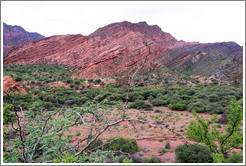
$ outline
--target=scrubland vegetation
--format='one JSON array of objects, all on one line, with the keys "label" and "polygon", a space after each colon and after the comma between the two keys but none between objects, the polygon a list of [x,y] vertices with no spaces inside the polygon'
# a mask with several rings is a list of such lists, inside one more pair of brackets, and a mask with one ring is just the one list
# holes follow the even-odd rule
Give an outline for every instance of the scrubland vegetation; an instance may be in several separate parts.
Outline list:
[{"label": "scrubland vegetation", "polygon": [[[102,134],[108,130],[116,132],[115,136],[120,136],[123,131],[136,130],[139,124],[147,124],[141,126],[141,130],[147,135],[147,128],[157,130],[171,132],[176,139],[185,140],[174,148],[170,140],[160,137],[155,141],[163,144],[162,148],[155,153],[162,156],[171,153],[176,155],[175,161],[181,163],[242,162],[242,149],[243,139],[242,135],[243,93],[243,87],[219,86],[217,84],[203,85],[198,84],[194,87],[180,86],[171,86],[164,83],[161,87],[141,86],[135,87],[121,86],[117,83],[104,84],[102,79],[80,79],[72,76],[77,72],[58,65],[35,65],[11,66],[4,66],[4,75],[9,75],[28,90],[28,94],[4,94],[3,122],[4,126],[3,135],[4,143],[3,152],[4,162],[11,163],[26,162],[85,163],[119,162],[128,163],[136,163],[140,162],[151,163],[163,162],[158,155],[146,156],[139,155],[145,148],[138,146],[138,134],[134,138],[120,137],[111,137],[103,140]],[[189,121],[185,129],[172,127],[186,116]],[[66,86],[47,86],[53,82],[63,82]],[[76,127],[80,128],[76,134],[69,133]],[[171,112],[165,112],[156,108],[166,108]],[[90,85],[101,85],[100,88],[90,88]],[[75,136],[80,138],[75,141]],[[208,118],[202,118],[204,114]],[[129,122],[128,126],[123,122]]]}]

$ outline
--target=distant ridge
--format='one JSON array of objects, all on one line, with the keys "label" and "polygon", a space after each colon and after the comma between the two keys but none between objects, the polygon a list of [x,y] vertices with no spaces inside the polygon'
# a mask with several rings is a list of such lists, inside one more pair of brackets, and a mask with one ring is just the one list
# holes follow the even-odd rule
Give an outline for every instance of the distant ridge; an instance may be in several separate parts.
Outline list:
[{"label": "distant ridge", "polygon": [[143,71],[147,72],[159,69],[168,68],[175,71],[192,73],[203,76],[215,76],[224,79],[235,79],[242,78],[242,70],[243,48],[234,42],[206,43],[178,41],[171,34],[162,31],[160,27],[156,25],[150,26],[145,22],[133,23],[126,21],[117,23],[113,23],[98,29],[88,36],[79,35],[59,35],[46,38],[21,46],[11,48],[6,54],[4,58],[4,64],[62,64],[79,71],[79,77],[88,78],[95,78],[105,76],[123,76],[137,68],[148,55],[147,61],[144,67]]},{"label": "distant ridge", "polygon": [[45,36],[39,34],[35,32],[28,32],[20,26],[16,26],[9,25],[5,23],[3,23],[3,46],[4,52],[5,52],[10,48],[13,46],[23,45],[30,42],[36,41],[45,37]]}]

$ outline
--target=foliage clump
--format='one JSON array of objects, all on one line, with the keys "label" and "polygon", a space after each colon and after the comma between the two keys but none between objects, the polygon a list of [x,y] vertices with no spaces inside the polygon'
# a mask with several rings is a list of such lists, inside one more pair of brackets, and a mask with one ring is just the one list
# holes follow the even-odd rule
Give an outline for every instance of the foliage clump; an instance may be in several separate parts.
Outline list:
[{"label": "foliage clump", "polygon": [[144,109],[149,107],[149,103],[148,105],[145,101],[141,100],[136,100],[134,103],[130,104],[131,109],[132,108],[139,109]]},{"label": "foliage clump", "polygon": [[161,160],[158,158],[154,156],[153,156],[149,158],[144,158],[144,163],[161,163]]},{"label": "foliage clump", "polygon": [[103,143],[104,142],[100,139],[98,138],[92,142],[89,146],[88,149],[89,151],[93,151],[98,149],[102,149],[100,147]]},{"label": "foliage clump", "polygon": [[211,163],[213,162],[212,153],[209,149],[208,147],[198,144],[182,144],[184,145],[180,145],[175,148],[176,161],[180,163]]},{"label": "foliage clump", "polygon": [[132,139],[120,137],[121,138],[111,138],[106,141],[109,144],[105,144],[103,147],[104,150],[108,150],[119,151],[119,150],[123,152],[130,153],[139,151],[139,148],[137,143],[135,139]]},{"label": "foliage clump", "polygon": [[234,151],[233,150],[233,154],[231,154],[226,160],[225,158],[225,163],[243,163],[243,154],[238,154]]}]

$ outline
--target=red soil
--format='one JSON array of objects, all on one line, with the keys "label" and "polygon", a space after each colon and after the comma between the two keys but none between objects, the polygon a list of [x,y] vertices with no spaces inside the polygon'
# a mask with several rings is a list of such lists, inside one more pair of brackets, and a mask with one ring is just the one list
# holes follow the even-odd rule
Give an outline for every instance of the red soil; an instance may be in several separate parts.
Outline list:
[{"label": "red soil", "polygon": [[4,76],[3,79],[3,94],[14,94],[18,93],[22,94],[26,94],[27,92],[23,87],[23,86],[15,82],[12,77],[8,76]]}]

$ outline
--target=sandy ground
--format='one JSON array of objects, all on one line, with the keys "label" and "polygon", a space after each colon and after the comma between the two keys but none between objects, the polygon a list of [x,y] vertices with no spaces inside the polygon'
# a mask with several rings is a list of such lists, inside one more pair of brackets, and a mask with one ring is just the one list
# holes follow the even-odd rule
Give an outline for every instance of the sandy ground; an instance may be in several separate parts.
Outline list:
[{"label": "sandy ground", "polygon": [[[165,128],[161,128],[149,127],[148,124],[144,124],[136,122],[134,125],[136,129],[128,122],[123,122],[117,127],[118,131],[112,127],[110,128],[99,137],[101,139],[104,141],[112,137],[116,137],[121,136],[127,138],[135,138],[141,150],[135,154],[145,157],[157,156],[161,159],[163,163],[175,163],[175,156],[174,149],[179,145],[185,143],[181,136],[173,134],[172,132]],[[187,111],[175,111],[171,110],[166,107],[153,107],[154,110],[157,109],[161,111],[158,114],[153,111],[143,111],[132,109],[128,110],[128,114],[133,118],[138,112],[141,116],[145,116],[148,121],[154,122],[157,120],[162,120],[169,124],[171,128],[175,128],[175,132],[176,131],[186,137],[185,132],[187,131],[187,127],[190,121],[194,119],[191,113]],[[84,135],[76,136],[76,133],[84,133],[86,130],[80,127],[72,127],[66,134],[72,134],[72,140],[71,145],[75,145]],[[167,149],[168,152],[163,154],[158,153],[161,149],[165,148],[165,143],[170,141],[171,149]],[[212,115],[208,114],[204,114],[200,114],[200,116],[206,119],[211,117]],[[193,143],[194,141],[190,140],[186,138],[189,142]],[[223,124],[222,129],[223,131]]]}]

